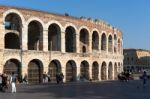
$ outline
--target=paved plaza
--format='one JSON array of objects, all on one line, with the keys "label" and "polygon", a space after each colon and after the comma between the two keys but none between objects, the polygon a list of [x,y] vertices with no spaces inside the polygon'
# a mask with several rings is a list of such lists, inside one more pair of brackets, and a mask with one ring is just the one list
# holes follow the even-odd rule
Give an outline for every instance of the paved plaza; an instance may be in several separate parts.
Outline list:
[{"label": "paved plaza", "polygon": [[10,88],[6,93],[0,92],[0,99],[150,99],[150,80],[148,83],[146,88],[143,88],[141,82],[142,81],[137,80],[135,81],[124,82],[114,81],[99,82],[93,83],[89,82],[71,83],[56,85],[58,84],[53,84],[35,85],[28,85],[20,84],[22,85],[17,85],[17,93],[11,93]]}]

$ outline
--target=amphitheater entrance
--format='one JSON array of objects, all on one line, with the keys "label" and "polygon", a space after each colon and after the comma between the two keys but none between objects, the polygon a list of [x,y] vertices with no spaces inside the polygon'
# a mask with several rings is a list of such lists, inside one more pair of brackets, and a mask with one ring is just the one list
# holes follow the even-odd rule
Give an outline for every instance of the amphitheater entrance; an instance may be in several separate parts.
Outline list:
[{"label": "amphitheater entrance", "polygon": [[107,80],[106,67],[106,63],[104,62],[102,63],[101,72],[101,80]]},{"label": "amphitheater entrance", "polygon": [[18,81],[21,81],[21,65],[19,61],[15,59],[12,59],[8,60],[5,64],[3,69],[3,73],[4,73],[8,75],[11,75],[13,71],[15,74],[16,76],[17,74]]},{"label": "amphitheater entrance", "polygon": [[99,71],[99,67],[97,62],[94,62],[92,66],[92,80],[98,80]]},{"label": "amphitheater entrance", "polygon": [[43,69],[43,65],[41,61],[35,59],[31,61],[30,62],[28,65],[28,82],[31,83],[42,83],[42,79]]},{"label": "amphitheater entrance", "polygon": [[80,67],[81,79],[84,79],[89,80],[89,65],[87,61],[82,61]]},{"label": "amphitheater entrance", "polygon": [[72,60],[71,60],[67,62],[66,67],[66,82],[69,82],[76,81],[76,63]]},{"label": "amphitheater entrance", "polygon": [[113,72],[112,63],[110,61],[108,68],[108,79],[111,80],[113,79]]},{"label": "amphitheater entrance", "polygon": [[55,60],[51,61],[51,62],[49,66],[48,74],[49,74],[51,78],[51,82],[56,82],[56,75],[57,73],[61,73],[61,65],[59,61],[58,60]]}]

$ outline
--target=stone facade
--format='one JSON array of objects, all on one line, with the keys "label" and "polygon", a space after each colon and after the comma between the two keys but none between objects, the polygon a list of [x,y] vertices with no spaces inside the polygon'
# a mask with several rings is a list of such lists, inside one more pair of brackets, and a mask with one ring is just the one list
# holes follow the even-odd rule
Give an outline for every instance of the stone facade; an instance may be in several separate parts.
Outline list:
[{"label": "stone facade", "polygon": [[150,51],[143,49],[124,49],[124,71],[137,72],[142,72],[145,71],[143,70],[150,71]]},{"label": "stone facade", "polygon": [[29,82],[41,82],[42,75],[45,71],[49,75],[52,81],[55,81],[55,77],[56,73],[62,72],[64,75],[64,81],[74,81],[82,79],[103,80],[115,80],[117,73],[122,72],[123,68],[123,50],[122,46],[123,44],[123,40],[121,31],[102,21],[98,20],[93,20],[82,17],[81,18],[77,18],[66,15],[62,15],[27,9],[18,8],[12,7],[0,6],[0,33],[1,31],[0,38],[0,57],[1,55],[0,63],[1,61],[0,68],[0,72],[9,74],[13,71],[20,77],[21,75],[28,74],[28,78]]}]

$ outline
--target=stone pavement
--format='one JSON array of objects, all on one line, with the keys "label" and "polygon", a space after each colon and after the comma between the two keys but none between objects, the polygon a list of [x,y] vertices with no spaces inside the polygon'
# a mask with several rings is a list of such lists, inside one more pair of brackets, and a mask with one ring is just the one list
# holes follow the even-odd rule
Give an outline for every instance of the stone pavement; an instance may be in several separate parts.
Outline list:
[{"label": "stone pavement", "polygon": [[95,82],[93,83],[89,82],[71,83],[56,85],[58,84],[53,84],[35,85],[26,85],[20,84],[22,85],[17,85],[17,93],[11,93],[10,89],[5,93],[0,92],[0,99],[150,99],[150,80],[148,83],[146,88],[143,88],[142,83],[141,81],[137,80],[135,81],[124,82],[114,81],[109,81]]}]

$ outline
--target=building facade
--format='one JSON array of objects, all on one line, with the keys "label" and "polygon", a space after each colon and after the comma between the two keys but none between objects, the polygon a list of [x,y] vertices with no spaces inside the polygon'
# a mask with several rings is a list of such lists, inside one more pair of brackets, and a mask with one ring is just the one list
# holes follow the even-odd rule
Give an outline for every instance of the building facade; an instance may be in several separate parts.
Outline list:
[{"label": "building facade", "polygon": [[55,81],[56,73],[62,72],[64,75],[64,81],[68,82],[69,81],[73,81],[80,80],[81,76],[87,79],[98,80],[114,80],[117,74],[123,70],[123,47],[122,49],[123,42],[122,33],[121,31],[102,21],[98,20],[91,20],[89,17],[88,19],[84,17],[78,18],[72,17],[68,15],[62,15],[33,10],[13,7],[0,6],[0,40],[0,73],[5,73],[9,74],[14,71],[19,77],[24,74],[28,74],[28,79],[29,83],[37,83],[42,82],[42,74],[45,72],[50,75],[51,81]]},{"label": "building facade", "polygon": [[124,71],[137,72],[150,71],[150,51],[143,49],[124,49],[124,53],[123,51],[124,57]]}]

